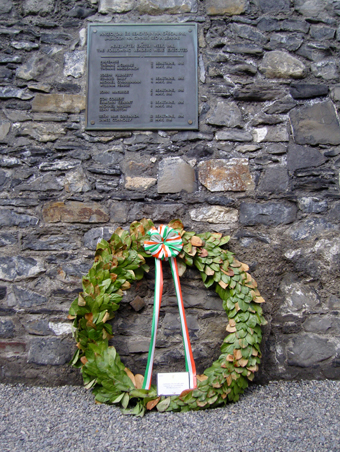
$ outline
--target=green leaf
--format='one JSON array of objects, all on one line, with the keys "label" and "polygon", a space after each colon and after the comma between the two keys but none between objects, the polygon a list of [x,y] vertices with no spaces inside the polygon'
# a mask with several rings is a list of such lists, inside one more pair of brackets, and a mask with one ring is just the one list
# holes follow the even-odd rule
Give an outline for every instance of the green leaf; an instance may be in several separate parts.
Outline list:
[{"label": "green leaf", "polygon": [[156,407],[159,412],[163,412],[166,411],[170,404],[171,398],[169,397],[165,398],[165,399],[158,403]]},{"label": "green leaf", "polygon": [[122,403],[121,401],[123,407],[126,408],[127,408],[129,401],[129,394],[127,393],[126,392],[123,396],[122,401]]}]

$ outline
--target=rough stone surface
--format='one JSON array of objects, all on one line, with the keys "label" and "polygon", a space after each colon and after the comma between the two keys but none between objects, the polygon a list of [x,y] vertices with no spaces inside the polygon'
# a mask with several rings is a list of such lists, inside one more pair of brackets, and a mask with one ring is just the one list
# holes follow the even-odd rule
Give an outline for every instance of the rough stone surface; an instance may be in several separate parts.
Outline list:
[{"label": "rough stone surface", "polygon": [[194,192],[196,188],[195,173],[192,167],[180,158],[178,156],[173,158],[163,159],[159,166],[158,185],[157,187],[158,193],[177,193],[183,190],[189,193]]},{"label": "rough stone surface", "polygon": [[305,99],[318,97],[325,96],[328,94],[329,89],[327,85],[308,84],[304,84],[301,83],[297,84],[292,84],[290,88],[290,92],[291,96],[295,99]]},{"label": "rough stone surface", "polygon": [[225,102],[221,101],[217,103],[214,109],[210,110],[206,118],[207,124],[230,127],[238,127],[242,125],[242,115],[240,110],[236,103],[232,102]]},{"label": "rough stone surface", "polygon": [[109,221],[109,217],[108,215],[99,204],[93,203],[84,203],[72,201],[66,202],[68,203],[58,202],[52,203],[44,206],[43,211],[43,218],[45,222],[54,223],[58,222],[75,223],[79,222],[84,223],[100,223]]},{"label": "rough stone surface", "polygon": [[78,113],[85,109],[85,96],[81,95],[73,94],[37,94],[34,99],[32,105],[33,111],[42,112],[57,112]]},{"label": "rough stone surface", "polygon": [[296,207],[294,204],[288,205],[281,203],[270,202],[263,204],[248,203],[242,202],[240,208],[240,223],[245,225],[252,226],[259,224],[270,225],[288,224],[293,222],[296,217]]},{"label": "rough stone surface", "polygon": [[289,142],[289,136],[288,131],[286,126],[267,126],[253,130],[253,138],[256,143],[263,142]]},{"label": "rough stone surface", "polygon": [[302,62],[296,58],[285,52],[279,51],[272,51],[265,54],[262,62],[259,68],[262,73],[268,78],[303,78],[305,74],[306,68]]},{"label": "rough stone surface", "polygon": [[140,0],[137,4],[137,8],[139,12],[145,14],[156,15],[164,13],[171,14],[177,14],[193,12],[197,12],[197,0]]},{"label": "rough stone surface", "polygon": [[290,114],[290,118],[292,126],[295,141],[299,144],[309,144],[313,145],[320,144],[340,144],[340,130],[339,121],[333,104],[330,100],[312,105],[308,105],[300,108],[293,109]]},{"label": "rough stone surface", "polygon": [[126,179],[125,184],[125,188],[131,190],[139,190],[144,191],[155,185],[157,183],[157,179],[156,178],[146,177],[131,177],[127,176]]},{"label": "rough stone surface", "polygon": [[29,350],[28,355],[28,362],[37,364],[42,365],[53,365],[53,366],[66,364],[71,358],[73,350],[72,346],[72,342],[68,339],[58,338],[35,338],[37,339],[32,339]]},{"label": "rough stone surface", "polygon": [[229,160],[215,159],[217,160],[209,160],[202,162],[198,165],[199,171],[199,180],[210,192],[223,191],[241,191],[252,190],[254,187],[254,183],[249,172],[248,159],[238,159],[234,158]]},{"label": "rough stone surface", "polygon": [[38,224],[39,220],[38,218],[33,216],[22,214],[15,213],[14,211],[6,209],[7,210],[1,209],[0,210],[0,225],[1,227],[12,226],[18,226],[23,228],[31,226],[35,226]]},{"label": "rough stone surface", "polygon": [[288,361],[291,366],[308,367],[319,363],[335,355],[335,348],[334,343],[327,339],[316,335],[302,335],[293,339],[291,344],[288,349]]},{"label": "rough stone surface", "polygon": [[275,12],[288,11],[290,7],[290,5],[289,0],[256,0],[260,8],[263,13],[271,13]]},{"label": "rough stone surface", "polygon": [[298,169],[304,168],[317,167],[325,163],[326,159],[322,153],[318,149],[308,146],[291,145],[288,147],[287,162],[289,171],[294,171]]},{"label": "rough stone surface", "polygon": [[98,11],[103,14],[114,13],[121,13],[126,12],[132,10],[135,4],[135,0],[99,0],[99,7]]},{"label": "rough stone surface", "polygon": [[21,308],[30,308],[47,304],[47,298],[37,293],[15,285],[13,288],[15,296],[15,301],[14,306],[17,306]]},{"label": "rough stone surface", "polygon": [[44,0],[43,2],[38,0],[24,0],[23,5],[23,9],[25,14],[40,14],[45,15],[52,12],[54,9],[55,4],[54,0]]},{"label": "rough stone surface", "polygon": [[271,167],[267,167],[261,176],[261,178],[258,186],[258,190],[262,192],[281,193],[287,191],[289,187],[289,179],[287,170],[287,166],[273,166]]},{"label": "rough stone surface", "polygon": [[109,240],[112,234],[114,233],[115,229],[114,227],[102,227],[98,228],[95,228],[91,229],[84,234],[83,240],[84,246],[91,250],[95,250],[98,242],[103,238],[105,240]]},{"label": "rough stone surface", "polygon": [[0,141],[4,140],[7,135],[9,132],[11,127],[11,123],[7,121],[0,121]]},{"label": "rough stone surface", "polygon": [[252,141],[252,136],[249,132],[241,130],[223,130],[225,131],[217,132],[216,135],[216,140],[221,141],[230,141],[243,142],[247,142]]},{"label": "rough stone surface", "polygon": [[337,229],[336,226],[331,223],[327,222],[324,218],[309,218],[311,219],[304,220],[292,226],[289,232],[290,237],[294,240],[310,239],[314,236],[320,236],[326,231],[330,230]]},{"label": "rough stone surface", "polygon": [[318,61],[314,63],[312,63],[311,68],[312,71],[315,76],[318,77],[322,78],[326,80],[334,80],[334,79],[338,80],[339,76],[339,68],[337,62],[334,58],[330,58],[324,60]]},{"label": "rough stone surface", "polygon": [[52,59],[45,55],[33,55],[27,62],[27,63],[19,67],[16,72],[16,77],[26,80],[37,80],[42,74],[46,77],[50,77],[55,75],[58,70],[58,66],[56,62]]},{"label": "rough stone surface", "polygon": [[7,281],[15,281],[34,277],[40,274],[45,271],[45,269],[40,261],[29,257],[17,256],[11,256],[7,257],[0,257],[0,279]]},{"label": "rough stone surface", "polygon": [[206,10],[208,15],[229,15],[229,16],[242,14],[244,12],[246,5],[246,0],[207,0],[206,5]]},{"label": "rough stone surface", "polygon": [[295,0],[294,5],[296,10],[301,14],[308,17],[315,17],[322,13],[324,9],[325,3],[323,0]]},{"label": "rough stone surface", "polygon": [[70,52],[65,53],[64,58],[64,76],[71,76],[74,78],[80,78],[84,74],[85,68],[85,55],[86,57],[85,51],[76,51]]},{"label": "rough stone surface", "polygon": [[235,209],[218,206],[212,206],[208,207],[203,207],[191,210],[190,213],[192,220],[197,221],[206,222],[214,224],[223,224],[227,230],[228,226],[229,227],[235,226],[238,220],[238,211]]},{"label": "rough stone surface", "polygon": [[9,317],[1,317],[0,320],[0,338],[10,338],[14,336],[15,334],[15,327],[13,322],[11,318]]},{"label": "rough stone surface", "polygon": [[3,14],[10,13],[13,6],[13,4],[12,0],[2,0],[0,4],[0,14]]}]

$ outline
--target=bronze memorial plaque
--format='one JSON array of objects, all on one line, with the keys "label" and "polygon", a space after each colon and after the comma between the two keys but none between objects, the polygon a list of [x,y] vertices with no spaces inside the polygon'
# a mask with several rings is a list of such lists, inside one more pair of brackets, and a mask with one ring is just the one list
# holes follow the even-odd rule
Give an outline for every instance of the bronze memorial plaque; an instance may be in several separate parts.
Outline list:
[{"label": "bronze memorial plaque", "polygon": [[185,129],[194,130],[198,128],[197,54],[197,24],[145,24],[141,25],[129,24],[110,25],[104,24],[90,24],[88,31],[88,73],[86,130],[140,129]]}]

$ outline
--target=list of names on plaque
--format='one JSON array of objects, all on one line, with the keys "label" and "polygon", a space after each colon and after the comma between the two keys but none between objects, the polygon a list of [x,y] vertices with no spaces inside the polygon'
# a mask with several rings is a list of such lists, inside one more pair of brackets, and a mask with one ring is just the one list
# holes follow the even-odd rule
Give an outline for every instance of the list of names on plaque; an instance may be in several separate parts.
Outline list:
[{"label": "list of names on plaque", "polygon": [[198,129],[197,80],[197,31],[196,24],[162,25],[134,25],[130,24],[114,25],[90,24],[88,36],[88,78],[87,101],[87,121],[86,128],[92,130],[117,129]]}]

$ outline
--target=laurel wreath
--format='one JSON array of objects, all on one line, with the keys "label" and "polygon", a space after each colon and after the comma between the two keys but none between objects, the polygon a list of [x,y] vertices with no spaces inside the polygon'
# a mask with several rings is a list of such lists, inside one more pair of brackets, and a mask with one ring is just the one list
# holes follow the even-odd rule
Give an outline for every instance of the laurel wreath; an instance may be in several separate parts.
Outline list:
[{"label": "laurel wreath", "polygon": [[266,324],[261,305],[264,301],[257,288],[257,284],[248,272],[249,266],[236,260],[231,252],[224,248],[230,238],[219,233],[205,233],[185,232],[181,220],[173,220],[168,225],[181,234],[184,246],[177,259],[181,276],[184,272],[187,266],[195,266],[199,271],[206,288],[214,287],[221,299],[228,318],[226,329],[228,333],[220,348],[222,355],[201,375],[197,376],[197,388],[183,391],[179,396],[158,397],[156,388],[153,384],[150,390],[142,389],[143,376],[133,374],[122,362],[114,346],[109,346],[109,341],[112,337],[112,328],[108,321],[114,318],[124,294],[135,280],[140,280],[149,269],[146,259],[151,257],[143,248],[146,233],[155,224],[149,219],[144,219],[139,222],[135,221],[130,225],[129,231],[118,228],[109,241],[101,240],[97,246],[93,266],[82,281],[83,290],[71,305],[68,318],[73,319],[74,335],[77,342],[77,349],[70,363],[81,370],[85,387],[93,391],[97,403],[117,404],[122,406],[124,414],[143,416],[146,411],[156,408],[159,412],[170,411],[186,411],[218,407],[229,402],[236,402],[252,380],[260,362],[261,355],[260,346],[262,337],[261,326]]}]

